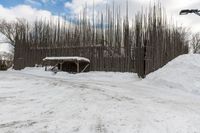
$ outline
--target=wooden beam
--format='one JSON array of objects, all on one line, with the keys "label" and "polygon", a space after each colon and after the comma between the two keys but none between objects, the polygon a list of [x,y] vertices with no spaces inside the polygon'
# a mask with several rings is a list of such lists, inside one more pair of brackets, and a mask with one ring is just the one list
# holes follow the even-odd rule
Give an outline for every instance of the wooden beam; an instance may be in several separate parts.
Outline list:
[{"label": "wooden beam", "polygon": [[80,72],[83,72],[88,68],[89,64],[87,64],[83,70]]},{"label": "wooden beam", "polygon": [[47,64],[45,64],[45,71],[47,71]]},{"label": "wooden beam", "polygon": [[60,70],[63,71],[62,68],[63,63],[64,62],[60,63]]},{"label": "wooden beam", "polygon": [[81,72],[80,71],[79,66],[79,61],[76,62],[77,68],[77,73]]}]

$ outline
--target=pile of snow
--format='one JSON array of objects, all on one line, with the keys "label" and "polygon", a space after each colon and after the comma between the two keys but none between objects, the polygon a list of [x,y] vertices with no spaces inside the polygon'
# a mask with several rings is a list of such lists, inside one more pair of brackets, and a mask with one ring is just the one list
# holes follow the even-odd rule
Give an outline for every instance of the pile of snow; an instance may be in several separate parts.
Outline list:
[{"label": "pile of snow", "polygon": [[80,80],[83,81],[89,81],[110,82],[118,82],[136,81],[140,80],[139,78],[138,80],[137,74],[129,73],[111,72],[92,72],[84,73],[72,74],[65,72],[59,72],[55,74],[54,72],[50,71],[45,71],[45,68],[43,67],[36,67],[34,68],[28,67],[20,71],[21,73],[28,74],[45,77],[51,78],[62,79],[74,81]]},{"label": "pile of snow", "polygon": [[198,54],[189,54],[185,55],[182,55],[170,62],[162,68],[157,71],[152,73],[148,75],[144,81],[149,82],[149,84],[158,85],[161,87],[167,86],[169,88],[174,89],[178,89],[182,91],[189,92],[191,93],[200,95],[200,55]]}]

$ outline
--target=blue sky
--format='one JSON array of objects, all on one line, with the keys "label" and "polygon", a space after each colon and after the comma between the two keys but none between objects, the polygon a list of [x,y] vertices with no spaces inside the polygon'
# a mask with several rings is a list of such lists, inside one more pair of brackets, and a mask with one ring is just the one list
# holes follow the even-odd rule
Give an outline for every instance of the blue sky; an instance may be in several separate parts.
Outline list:
[{"label": "blue sky", "polygon": [[0,0],[0,4],[7,8],[9,8],[19,5],[28,5],[34,8],[46,10],[50,11],[53,14],[58,14],[62,13],[67,14],[70,12],[70,9],[65,8],[65,6],[64,6],[66,2],[71,2],[71,0]]}]

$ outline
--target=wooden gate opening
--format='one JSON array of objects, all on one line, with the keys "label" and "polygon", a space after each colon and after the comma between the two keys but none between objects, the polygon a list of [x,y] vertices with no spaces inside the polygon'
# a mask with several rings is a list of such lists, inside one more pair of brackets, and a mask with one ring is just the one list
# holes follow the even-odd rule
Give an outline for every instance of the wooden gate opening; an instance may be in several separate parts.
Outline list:
[{"label": "wooden gate opening", "polygon": [[86,58],[82,57],[47,57],[43,59],[45,67],[46,72],[47,71],[47,67],[50,66],[54,66],[51,69],[51,70],[56,71],[63,71],[72,73],[76,73],[87,72],[89,71],[90,60]]}]

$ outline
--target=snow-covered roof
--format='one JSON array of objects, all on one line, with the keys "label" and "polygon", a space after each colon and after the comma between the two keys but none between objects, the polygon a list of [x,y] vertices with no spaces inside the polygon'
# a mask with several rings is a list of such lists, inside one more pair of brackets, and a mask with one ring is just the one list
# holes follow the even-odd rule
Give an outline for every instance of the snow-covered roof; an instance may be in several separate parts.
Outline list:
[{"label": "snow-covered roof", "polygon": [[5,35],[3,35],[0,31],[0,42],[8,41],[8,40]]},{"label": "snow-covered roof", "polygon": [[0,31],[0,52],[3,53],[5,52],[10,54],[14,54],[14,46],[9,43],[8,42],[7,44],[8,40],[5,35],[3,35]]},{"label": "snow-covered roof", "polygon": [[1,43],[0,41],[0,52],[5,52],[11,54],[15,53],[14,52],[14,47],[9,43]]},{"label": "snow-covered roof", "polygon": [[57,60],[70,61],[81,61],[90,62],[90,60],[84,57],[79,57],[74,56],[70,57],[47,57],[42,60],[45,61],[53,61]]}]

